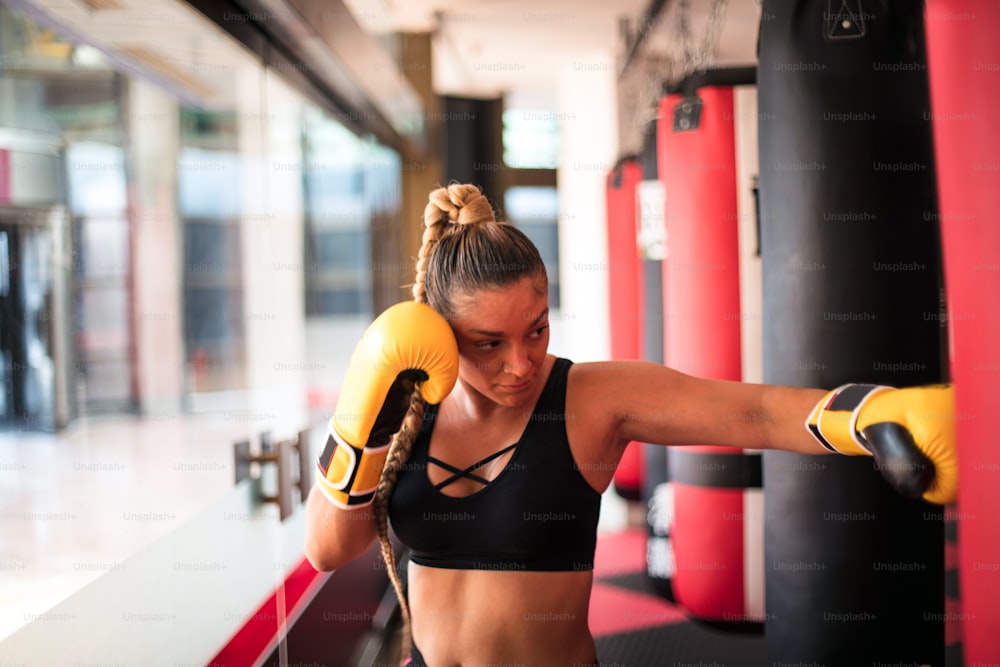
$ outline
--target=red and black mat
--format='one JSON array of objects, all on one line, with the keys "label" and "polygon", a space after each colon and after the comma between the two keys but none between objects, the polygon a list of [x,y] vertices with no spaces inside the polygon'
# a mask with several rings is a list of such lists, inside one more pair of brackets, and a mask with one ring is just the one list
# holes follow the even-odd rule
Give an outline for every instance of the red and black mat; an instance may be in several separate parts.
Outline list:
[{"label": "red and black mat", "polygon": [[599,660],[605,667],[656,667],[664,665],[725,665],[729,667],[763,667],[769,664],[763,634],[750,634],[721,630],[690,619],[683,609],[662,597],[652,585],[646,573],[646,530],[634,529],[618,533],[603,533],[599,536],[595,564],[595,578],[590,608],[590,626],[596,641]]}]

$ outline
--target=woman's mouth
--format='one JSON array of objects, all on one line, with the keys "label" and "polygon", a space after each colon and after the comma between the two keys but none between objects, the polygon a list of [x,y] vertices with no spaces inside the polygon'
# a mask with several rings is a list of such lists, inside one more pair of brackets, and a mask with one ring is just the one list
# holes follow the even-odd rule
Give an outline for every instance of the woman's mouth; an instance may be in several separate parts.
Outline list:
[{"label": "woman's mouth", "polygon": [[527,389],[531,385],[531,381],[530,379],[523,382],[515,384],[501,384],[500,388],[508,392],[512,393],[516,393],[521,392]]}]

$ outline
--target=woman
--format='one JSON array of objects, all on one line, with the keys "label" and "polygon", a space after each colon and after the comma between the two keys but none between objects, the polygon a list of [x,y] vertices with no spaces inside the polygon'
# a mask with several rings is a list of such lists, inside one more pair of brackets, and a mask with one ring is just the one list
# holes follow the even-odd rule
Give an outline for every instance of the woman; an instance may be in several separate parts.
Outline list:
[{"label": "woman", "polygon": [[[927,404],[939,417],[950,410],[947,388],[900,390],[850,384],[840,392],[703,380],[646,362],[572,363],[549,354],[548,287],[544,266],[534,245],[512,225],[496,221],[490,204],[475,186],[456,184],[431,192],[413,292],[416,304],[395,306],[374,322],[352,359],[315,488],[308,499],[306,555],[318,570],[336,569],[364,552],[379,536],[413,641],[411,665],[515,664],[580,666],[597,664],[596,647],[587,622],[600,496],[609,485],[625,446],[632,440],[668,445],[711,444],[812,454],[871,454],[861,432],[872,420],[906,423],[899,405]],[[934,424],[918,423],[922,448],[937,465],[938,476],[928,498],[940,502],[953,494],[954,436],[940,418]],[[385,516],[411,552],[406,600],[395,574]]]}]

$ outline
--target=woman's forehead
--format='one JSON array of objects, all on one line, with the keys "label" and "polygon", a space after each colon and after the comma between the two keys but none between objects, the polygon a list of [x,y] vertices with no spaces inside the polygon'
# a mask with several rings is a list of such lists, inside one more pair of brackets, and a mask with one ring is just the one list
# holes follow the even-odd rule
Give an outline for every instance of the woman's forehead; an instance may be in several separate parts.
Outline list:
[{"label": "woman's forehead", "polygon": [[547,313],[548,307],[547,289],[540,288],[538,280],[526,278],[518,282],[507,286],[466,291],[454,295],[453,311],[455,320],[462,326],[480,328],[488,325],[491,330],[499,331],[509,328],[521,328],[537,321]]}]

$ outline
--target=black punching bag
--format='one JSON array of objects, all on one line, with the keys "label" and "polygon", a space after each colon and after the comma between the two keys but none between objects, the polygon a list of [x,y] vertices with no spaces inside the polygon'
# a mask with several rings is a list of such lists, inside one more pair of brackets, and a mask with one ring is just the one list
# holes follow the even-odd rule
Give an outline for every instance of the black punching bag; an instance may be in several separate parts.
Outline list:
[{"label": "black punching bag", "polygon": [[[764,382],[831,389],[845,382],[871,382],[903,387],[943,380],[940,256],[922,2],[809,1],[763,0],[759,44],[759,145],[764,327]],[[941,508],[901,497],[885,482],[869,457],[813,456],[765,452],[766,636],[771,664],[819,664],[831,667],[882,664],[942,665],[944,660],[944,546]]]}]

